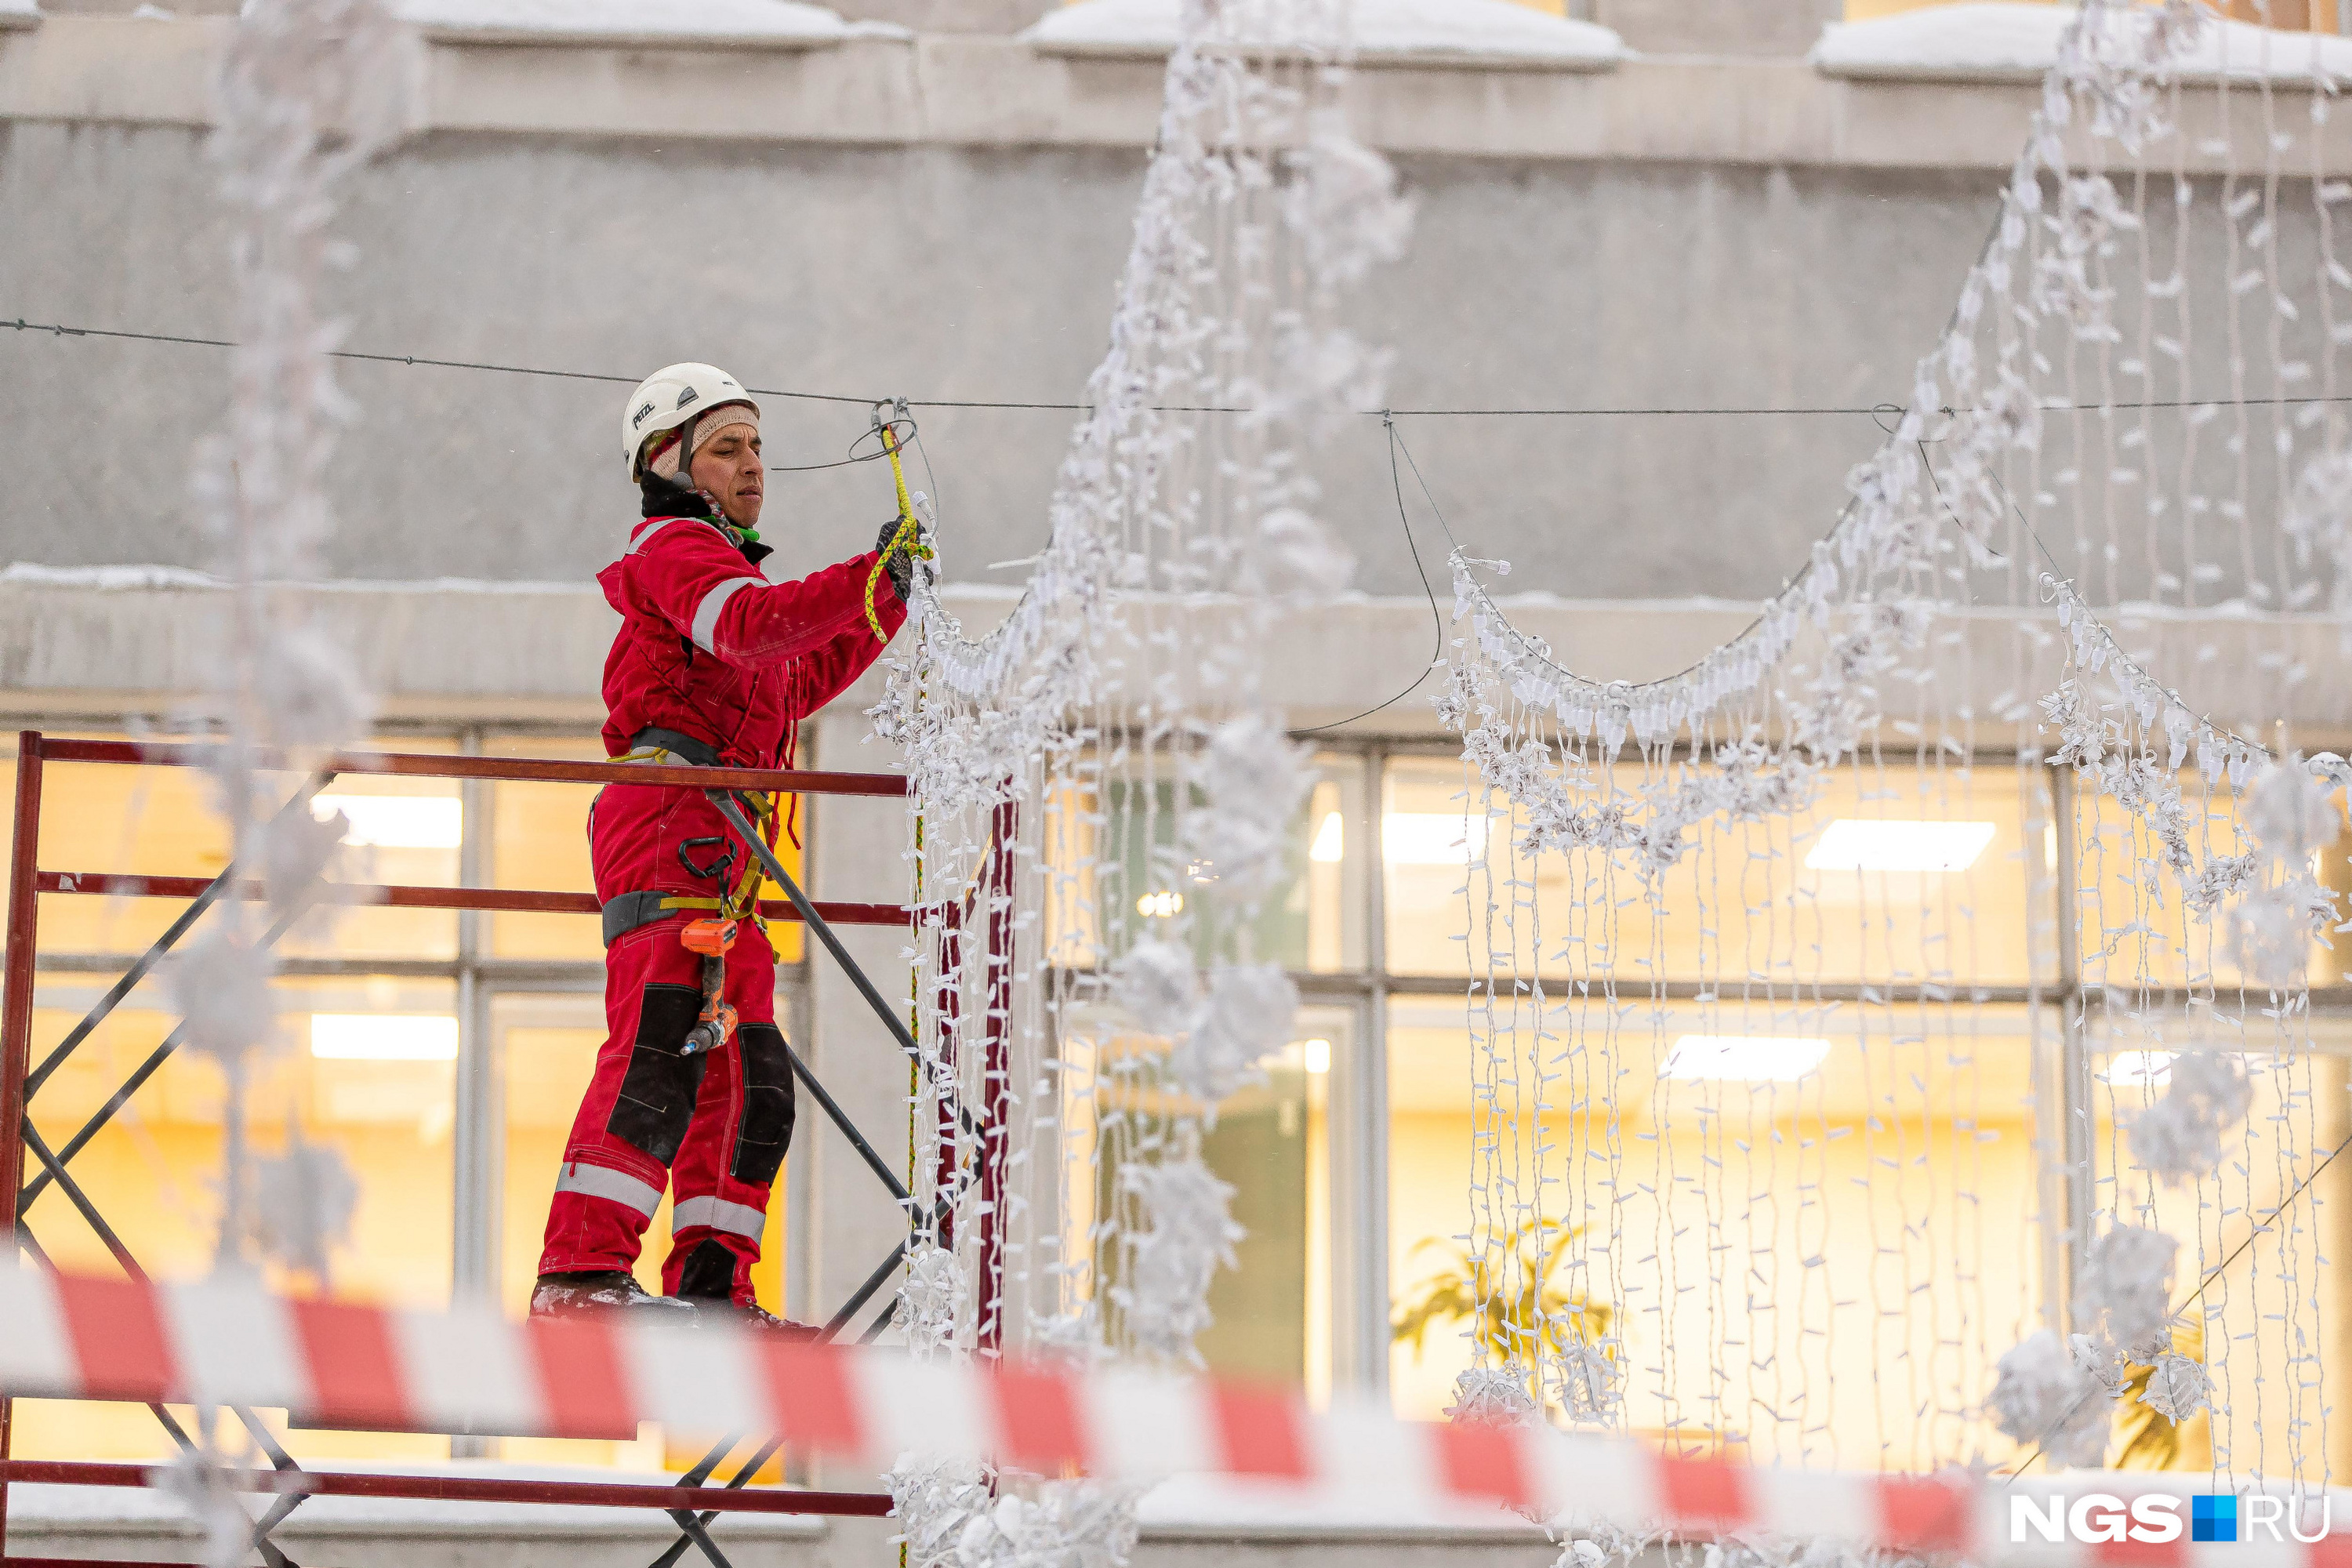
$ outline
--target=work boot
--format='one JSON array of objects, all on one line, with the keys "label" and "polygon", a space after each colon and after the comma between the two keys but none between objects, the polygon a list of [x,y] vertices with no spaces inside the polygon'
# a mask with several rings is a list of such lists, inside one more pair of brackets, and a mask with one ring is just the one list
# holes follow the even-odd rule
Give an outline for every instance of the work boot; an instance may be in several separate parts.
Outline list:
[{"label": "work boot", "polygon": [[722,1320],[730,1315],[745,1325],[764,1332],[774,1332],[794,1341],[814,1341],[821,1331],[815,1327],[786,1320],[769,1312],[755,1302],[738,1304],[724,1297],[680,1297],[674,1300],[688,1302],[709,1321]]},{"label": "work boot", "polygon": [[686,1258],[677,1276],[676,1300],[690,1302],[710,1321],[723,1321],[730,1316],[748,1326],[797,1339],[814,1339],[817,1329],[780,1318],[759,1306],[755,1299],[740,1303],[733,1300],[738,1260],[735,1254],[715,1238],[704,1238]]},{"label": "work boot", "polygon": [[684,1299],[654,1295],[646,1291],[629,1272],[623,1270],[584,1270],[541,1274],[530,1300],[530,1313],[532,1317],[567,1317],[625,1310],[646,1314],[652,1320],[691,1325],[697,1321],[696,1304]]}]

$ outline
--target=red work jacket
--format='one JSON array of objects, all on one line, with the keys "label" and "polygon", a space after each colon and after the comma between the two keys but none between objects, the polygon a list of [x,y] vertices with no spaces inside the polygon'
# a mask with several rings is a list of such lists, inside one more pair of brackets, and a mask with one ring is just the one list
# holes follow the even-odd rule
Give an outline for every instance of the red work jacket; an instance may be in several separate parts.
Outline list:
[{"label": "red work jacket", "polygon": [[[756,570],[764,547],[739,545],[713,521],[682,518],[649,518],[635,528],[625,555],[598,574],[598,582],[624,622],[608,655],[602,685],[609,714],[603,733],[609,755],[621,755],[648,726],[673,731],[709,743],[729,766],[790,767],[797,724],[850,686],[884,650],[865,616],[865,588],[877,557],[871,551],[794,582],[771,583]],[[886,576],[876,586],[874,607],[886,638],[902,626],[907,614]]]}]

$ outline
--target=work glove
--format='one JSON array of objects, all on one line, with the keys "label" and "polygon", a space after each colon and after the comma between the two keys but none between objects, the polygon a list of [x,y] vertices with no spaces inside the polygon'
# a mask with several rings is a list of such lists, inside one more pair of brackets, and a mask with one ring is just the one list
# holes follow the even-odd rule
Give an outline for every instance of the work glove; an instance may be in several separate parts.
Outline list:
[{"label": "work glove", "polygon": [[895,516],[884,525],[877,542],[876,550],[882,557],[885,570],[902,605],[910,605],[913,580],[913,558],[905,544],[895,550],[890,549],[892,542],[899,528],[901,520]]},{"label": "work glove", "polygon": [[648,471],[641,477],[642,516],[648,518],[661,516],[709,519],[714,515],[709,502],[698,490],[681,489],[666,479]]}]

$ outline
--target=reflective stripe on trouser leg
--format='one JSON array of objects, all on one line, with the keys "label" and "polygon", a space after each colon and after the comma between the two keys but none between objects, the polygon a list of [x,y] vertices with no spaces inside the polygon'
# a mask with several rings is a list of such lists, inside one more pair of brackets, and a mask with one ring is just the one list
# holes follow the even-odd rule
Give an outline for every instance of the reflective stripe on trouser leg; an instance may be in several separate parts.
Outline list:
[{"label": "reflective stripe on trouser leg", "polygon": [[570,1193],[602,1198],[626,1205],[649,1219],[657,1211],[663,1194],[662,1189],[611,1168],[572,1161],[562,1165],[555,1190],[559,1194]]},{"label": "reflective stripe on trouser leg", "polygon": [[698,1227],[729,1232],[759,1242],[764,1235],[766,1215],[763,1210],[710,1196],[686,1199],[675,1205],[673,1224],[677,1231]]}]

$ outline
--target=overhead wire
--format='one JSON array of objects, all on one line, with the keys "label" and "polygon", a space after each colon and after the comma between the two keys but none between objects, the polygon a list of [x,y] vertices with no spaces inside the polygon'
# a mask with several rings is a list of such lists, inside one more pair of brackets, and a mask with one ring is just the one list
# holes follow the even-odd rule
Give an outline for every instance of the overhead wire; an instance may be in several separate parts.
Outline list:
[{"label": "overhead wire", "polygon": [[[1639,416],[1868,416],[1871,406],[1727,406],[1681,407],[1429,407],[1360,411],[1366,416],[1410,416],[1430,417],[1475,416],[1601,417]],[[354,362],[532,376],[622,385],[637,385],[640,376],[410,354],[334,350],[328,356]],[[233,350],[240,345],[234,340],[37,321],[20,317],[0,320],[0,325],[20,332],[45,332],[59,338],[100,339]],[[986,399],[908,398],[909,404],[935,409],[1088,413],[1094,405],[1073,402]],[[746,387],[754,395],[868,406],[886,400],[866,396],[795,389]],[[1251,410],[1238,405],[1172,405],[1158,411],[1180,413],[1243,414]],[[807,465],[811,468],[843,465]]]},{"label": "overhead wire", "polygon": [[[888,443],[878,441],[875,450],[861,453],[858,448],[867,441],[880,437],[886,426],[877,423],[862,432],[850,443],[845,458],[824,463],[766,466],[769,472],[807,472],[835,468],[889,458],[892,455]],[[887,427],[901,447],[918,434],[917,423],[910,416],[900,415],[887,421]],[[906,434],[898,434],[898,427],[904,426]]]},{"label": "overhead wire", "polygon": [[[346,350],[329,350],[327,357],[359,362],[524,375],[627,385],[639,384],[643,377],[512,364]],[[17,331],[47,332],[60,338],[98,338],[175,345],[233,349],[242,346],[233,340],[29,321],[21,317],[0,323]],[[869,405],[877,400],[842,395],[755,387],[746,389],[757,395]]]},{"label": "overhead wire", "polygon": [[[1435,639],[1432,658],[1409,684],[1384,701],[1348,718],[1293,731],[1301,734],[1318,733],[1356,722],[1378,713],[1405,699],[1422,685],[1444,659],[1445,625],[1411,526],[1397,466],[1400,440],[1392,416],[1384,411],[1382,417],[1389,447],[1389,460],[1399,520],[1431,609]],[[1451,532],[1431,497],[1431,505],[1451,541]],[[1428,494],[1425,481],[1423,485],[1424,495]],[[1417,481],[1421,476],[1415,466]]]},{"label": "overhead wire", "polygon": [[[1898,405],[1883,403],[1869,405],[1779,405],[1477,406],[1423,406],[1357,411],[1365,417],[1748,417],[1874,416]],[[331,349],[328,357],[362,363],[482,372],[626,385],[637,384],[642,376],[411,354]],[[224,349],[240,347],[236,340],[29,321],[23,317],[0,320],[0,327],[64,338],[99,339]],[[910,405],[940,409],[1088,413],[1094,405],[1078,402],[994,399],[908,398]],[[769,387],[746,387],[754,395],[868,406],[886,400],[865,395]],[[2247,405],[2302,405],[2352,402],[2352,394],[2242,399]],[[2150,409],[2195,409],[2237,399],[2175,399],[2139,405]],[[1240,405],[1167,405],[1157,412],[1243,414],[1252,411]],[[2044,412],[2063,412],[2072,405],[2044,404]]]}]

